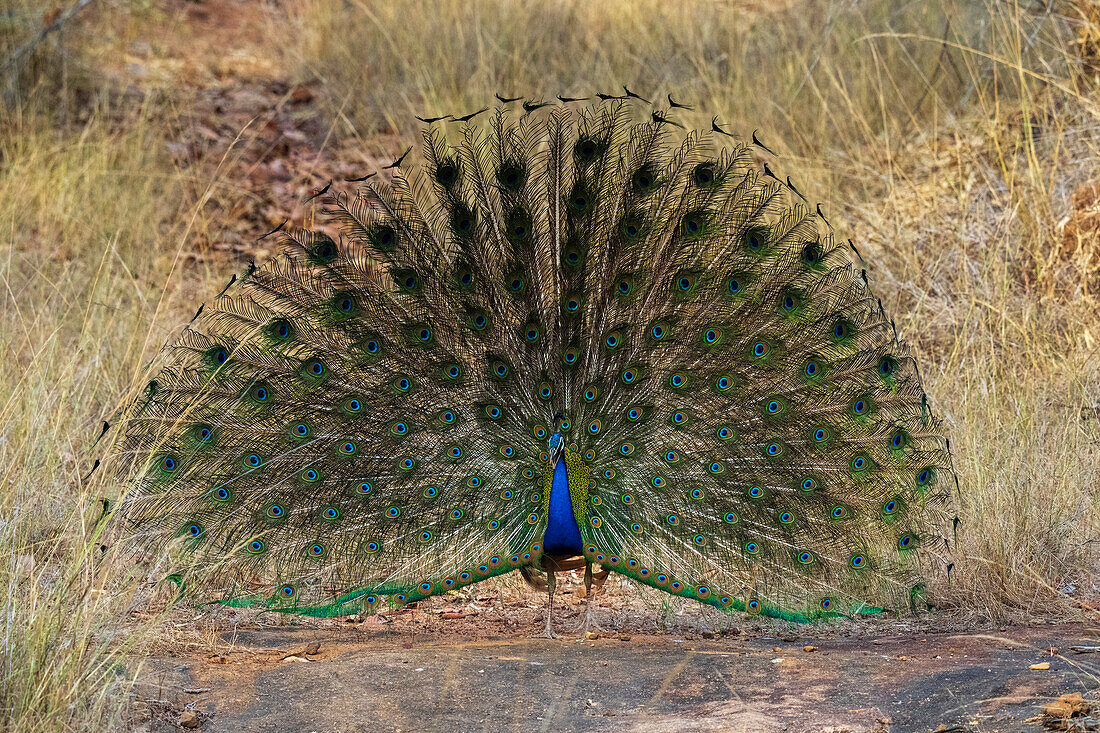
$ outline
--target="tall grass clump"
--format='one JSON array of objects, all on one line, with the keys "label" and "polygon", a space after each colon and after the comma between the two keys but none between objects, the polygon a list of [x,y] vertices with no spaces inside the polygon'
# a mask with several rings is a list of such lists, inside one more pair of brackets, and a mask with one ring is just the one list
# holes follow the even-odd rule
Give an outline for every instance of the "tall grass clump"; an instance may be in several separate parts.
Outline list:
[{"label": "tall grass clump", "polygon": [[195,201],[193,181],[167,163],[159,125],[144,112],[109,120],[94,112],[88,125],[61,132],[26,111],[10,118],[0,134],[0,402],[0,606],[0,727],[20,731],[85,729],[119,723],[136,662],[126,655],[142,642],[146,626],[129,615],[135,584],[128,577],[128,565],[104,550],[101,497],[114,493],[105,470],[92,474],[91,444],[144,363],[168,334],[157,327],[159,313],[178,323],[176,295],[194,296],[163,274],[171,272],[200,202]]},{"label": "tall grass clump", "polygon": [[837,231],[854,238],[866,259],[872,285],[917,353],[931,401],[946,420],[962,488],[958,549],[952,579],[934,588],[938,603],[984,618],[1072,615],[1094,607],[1100,593],[1096,536],[1100,536],[1100,374],[1097,361],[1100,230],[1068,248],[1061,233],[1078,189],[1094,176],[1099,152],[1096,76],[1097,14],[1084,3],[957,2],[953,0],[838,2],[807,0],[764,9],[714,1],[657,4],[638,0],[454,0],[389,3],[376,0],[308,0],[293,14],[294,39],[283,48],[303,76],[323,83],[332,114],[350,135],[396,132],[411,139],[418,126],[412,115],[463,114],[495,102],[493,93],[537,99],[621,92],[623,84],[664,106],[665,93],[697,106],[697,113],[674,110],[676,119],[707,130],[712,116],[747,138],[753,129],[781,155],[771,165],[824,207]]}]

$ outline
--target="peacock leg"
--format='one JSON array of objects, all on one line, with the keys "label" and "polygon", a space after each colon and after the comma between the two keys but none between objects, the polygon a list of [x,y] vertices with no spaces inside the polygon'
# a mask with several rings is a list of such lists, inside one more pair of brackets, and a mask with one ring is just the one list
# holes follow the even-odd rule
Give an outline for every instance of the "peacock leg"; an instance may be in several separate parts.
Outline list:
[{"label": "peacock leg", "polygon": [[552,617],[554,594],[556,589],[556,576],[553,569],[547,569],[548,589],[548,605],[545,632],[546,638],[556,638],[553,632],[551,623]]},{"label": "peacock leg", "polygon": [[[592,621],[592,600],[594,593],[594,587],[598,587],[602,582],[593,584],[594,578],[592,568],[592,562],[586,562],[584,581],[586,592],[586,603],[585,622],[582,633],[587,634],[593,625],[597,630],[603,631],[604,629]],[[604,578],[606,578],[606,571],[604,571]]]}]

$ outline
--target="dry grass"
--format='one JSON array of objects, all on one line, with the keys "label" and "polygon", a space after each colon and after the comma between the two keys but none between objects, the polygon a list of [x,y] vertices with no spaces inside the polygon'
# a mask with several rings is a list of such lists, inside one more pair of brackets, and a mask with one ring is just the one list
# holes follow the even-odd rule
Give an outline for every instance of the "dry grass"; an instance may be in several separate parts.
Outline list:
[{"label": "dry grass", "polygon": [[[964,493],[959,558],[952,586],[935,588],[940,603],[980,619],[1075,616],[1098,592],[1096,538],[1100,536],[1100,371],[1096,275],[1087,266],[1100,244],[1086,235],[1072,252],[1061,245],[1059,224],[1100,157],[1094,64],[1076,56],[1096,34],[1088,11],[1043,15],[1009,2],[846,3],[810,0],[767,12],[714,0],[659,4],[633,0],[513,0],[389,3],[370,0],[306,0],[292,8],[278,62],[293,73],[322,80],[329,108],[345,137],[414,132],[413,113],[472,112],[500,93],[547,97],[617,91],[623,81],[640,94],[672,95],[700,109],[684,121],[707,125],[713,114],[743,134],[755,129],[782,154],[779,166],[861,246],[876,291],[919,354],[931,401],[946,418]],[[218,183],[216,171],[174,169],[163,154],[165,129],[178,120],[177,100],[121,114],[119,103],[98,102],[100,88],[54,72],[47,48],[0,122],[0,519],[3,655],[0,659],[0,726],[23,730],[79,729],[118,723],[136,648],[148,629],[123,622],[135,589],[121,566],[98,562],[97,501],[111,477],[82,481],[90,462],[89,444],[150,353],[188,316],[192,290],[176,275],[177,255],[207,223],[199,196]],[[79,97],[83,123],[57,117]],[[65,40],[77,54],[79,34]]]}]

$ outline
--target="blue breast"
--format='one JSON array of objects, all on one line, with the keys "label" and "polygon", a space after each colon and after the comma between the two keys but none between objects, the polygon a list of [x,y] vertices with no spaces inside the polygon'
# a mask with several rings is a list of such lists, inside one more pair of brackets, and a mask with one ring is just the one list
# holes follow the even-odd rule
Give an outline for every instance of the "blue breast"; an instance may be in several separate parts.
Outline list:
[{"label": "blue breast", "polygon": [[574,514],[569,492],[566,466],[564,460],[559,460],[555,466],[549,504],[548,523],[543,540],[544,552],[554,555],[578,555],[582,553],[582,540]]}]

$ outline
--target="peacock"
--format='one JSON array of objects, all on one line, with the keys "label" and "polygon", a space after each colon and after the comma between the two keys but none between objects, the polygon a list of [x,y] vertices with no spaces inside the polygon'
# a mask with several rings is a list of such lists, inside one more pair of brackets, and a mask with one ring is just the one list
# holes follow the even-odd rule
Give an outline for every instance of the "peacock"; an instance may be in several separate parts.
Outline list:
[{"label": "peacock", "polygon": [[709,130],[690,131],[672,117],[684,104],[658,109],[631,92],[586,104],[567,97],[554,104],[503,98],[499,106],[460,117],[427,118],[419,151],[354,182],[355,191],[324,191],[333,233],[281,227],[285,252],[235,278],[154,361],[154,377],[129,405],[116,448],[128,488],[114,515],[135,545],[165,550],[176,579],[208,602],[317,616],[376,613],[518,570],[550,591],[545,631],[550,634],[556,572],[584,567],[588,589],[610,573],[721,609],[801,622],[916,608],[928,576],[950,568],[958,489],[948,442],[929,407],[915,361],[872,291],[855,244],[835,238],[822,210],[771,170],[777,160],[755,131],[747,142],[714,121]]}]

